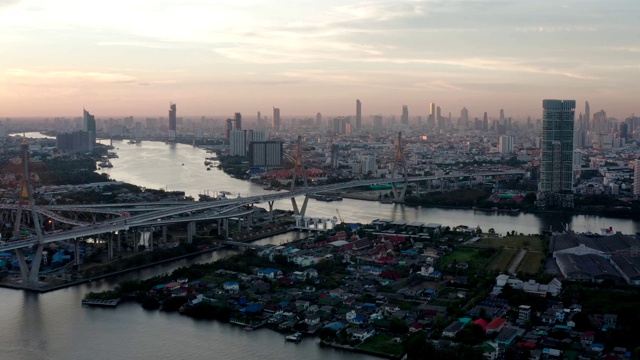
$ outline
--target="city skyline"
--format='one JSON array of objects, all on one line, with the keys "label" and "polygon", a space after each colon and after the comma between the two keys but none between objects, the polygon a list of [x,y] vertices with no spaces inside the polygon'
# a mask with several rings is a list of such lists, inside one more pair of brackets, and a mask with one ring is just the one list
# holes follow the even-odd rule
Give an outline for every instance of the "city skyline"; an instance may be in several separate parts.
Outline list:
[{"label": "city skyline", "polygon": [[263,112],[274,106],[281,108],[283,117],[318,113],[355,115],[354,98],[362,101],[362,115],[393,114],[404,104],[412,109],[411,114],[427,116],[430,102],[455,115],[465,106],[472,114],[495,113],[504,107],[506,116],[522,117],[539,115],[541,98],[568,98],[590,102],[594,110],[605,109],[610,116],[623,118],[639,111],[633,104],[640,87],[634,80],[640,70],[640,49],[636,44],[640,29],[634,16],[640,9],[638,2],[560,1],[521,2],[507,1],[380,1],[345,4],[337,1],[313,2],[220,1],[207,3],[193,1],[85,3],[77,0],[54,3],[33,0],[0,1],[0,50],[0,117],[73,116],[83,105],[99,116],[162,116],[169,101],[179,103],[183,116]]}]

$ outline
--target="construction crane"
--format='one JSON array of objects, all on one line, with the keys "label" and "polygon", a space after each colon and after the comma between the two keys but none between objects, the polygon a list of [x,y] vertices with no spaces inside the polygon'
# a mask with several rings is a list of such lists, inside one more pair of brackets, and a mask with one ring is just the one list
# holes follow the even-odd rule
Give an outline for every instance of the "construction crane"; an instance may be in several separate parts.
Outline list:
[{"label": "construction crane", "polygon": [[340,223],[344,223],[344,222],[340,214],[338,209],[336,207],[336,210]]}]

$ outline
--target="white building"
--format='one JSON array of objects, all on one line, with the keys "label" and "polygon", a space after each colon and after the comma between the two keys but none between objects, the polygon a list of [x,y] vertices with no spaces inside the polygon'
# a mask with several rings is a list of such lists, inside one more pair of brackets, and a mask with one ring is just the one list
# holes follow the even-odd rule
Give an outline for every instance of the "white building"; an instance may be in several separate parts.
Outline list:
[{"label": "white building", "polygon": [[229,154],[232,156],[246,156],[246,144],[245,131],[240,130],[230,131],[230,147]]},{"label": "white building", "polygon": [[511,153],[513,152],[514,144],[514,137],[510,136],[503,135],[499,137],[499,152],[502,153]]}]

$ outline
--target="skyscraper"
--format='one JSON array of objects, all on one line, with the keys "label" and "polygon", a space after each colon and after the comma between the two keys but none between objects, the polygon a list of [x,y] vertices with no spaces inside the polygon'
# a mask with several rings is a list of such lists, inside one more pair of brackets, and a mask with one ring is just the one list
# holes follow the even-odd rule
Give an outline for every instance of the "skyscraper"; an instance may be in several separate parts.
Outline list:
[{"label": "skyscraper", "polygon": [[177,121],[176,120],[176,104],[174,103],[170,103],[169,118],[169,139],[174,140],[175,140],[176,136],[177,136],[176,125]]},{"label": "skyscraper", "polygon": [[91,144],[91,149],[93,149],[95,143],[96,137],[96,123],[95,116],[91,115],[89,112],[84,109],[83,110],[83,130],[89,132],[91,136],[90,142]]},{"label": "skyscraper", "polygon": [[242,130],[242,118],[241,113],[237,112],[234,116],[234,130]]},{"label": "skyscraper", "polygon": [[468,128],[469,126],[469,118],[468,109],[465,107],[463,107],[461,111],[461,120],[462,124],[461,124],[463,128]]},{"label": "skyscraper", "polygon": [[438,105],[436,108],[436,115],[435,119],[436,123],[438,129],[444,129],[444,120],[441,115],[441,109]]},{"label": "skyscraper", "polygon": [[588,101],[585,101],[585,111],[584,118],[585,130],[590,130],[590,107]]},{"label": "skyscraper", "polygon": [[319,111],[316,115],[316,126],[320,126],[322,121],[322,115]]},{"label": "skyscraper", "polygon": [[573,207],[573,144],[574,130],[575,100],[548,100],[543,100],[543,115],[541,145],[541,162],[538,198],[539,204],[543,206]]},{"label": "skyscraper", "polygon": [[280,109],[278,108],[273,107],[273,114],[272,127],[275,131],[279,131],[281,126],[280,111]]},{"label": "skyscraper", "polygon": [[357,130],[361,129],[362,114],[361,111],[361,102],[358,98],[356,101],[356,122],[355,127]]},{"label": "skyscraper", "polygon": [[428,126],[435,126],[437,120],[436,119],[436,106],[434,103],[430,103],[429,111],[429,115],[427,123]]},{"label": "skyscraper", "polygon": [[408,125],[409,119],[408,107],[407,105],[403,105],[402,107],[401,124],[406,125]]}]

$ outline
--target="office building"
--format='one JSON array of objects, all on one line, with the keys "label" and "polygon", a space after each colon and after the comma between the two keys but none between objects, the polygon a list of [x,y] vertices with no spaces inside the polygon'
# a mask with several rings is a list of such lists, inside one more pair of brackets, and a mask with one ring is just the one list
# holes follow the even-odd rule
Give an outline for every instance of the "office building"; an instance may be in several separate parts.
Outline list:
[{"label": "office building", "polygon": [[0,138],[2,138],[6,137],[6,128],[4,124],[0,121]]},{"label": "office building", "polygon": [[279,131],[281,127],[280,109],[278,108],[273,107],[273,112],[272,129],[276,131]]},{"label": "office building", "polygon": [[135,138],[137,139],[141,139],[143,135],[142,125],[143,124],[139,121],[135,123],[135,132],[134,130]]},{"label": "office building", "polygon": [[91,141],[91,149],[92,151],[95,144],[95,143],[97,131],[96,130],[96,121],[94,116],[84,109],[83,110],[83,130],[88,132],[90,133],[92,138]]},{"label": "office building", "polygon": [[445,128],[445,124],[444,119],[441,115],[441,109],[438,105],[436,108],[436,125],[438,129],[443,129]]},{"label": "office building", "polygon": [[245,131],[239,130],[235,130],[230,132],[229,147],[229,154],[232,156],[247,156],[246,145],[246,136]]},{"label": "office building", "polygon": [[316,126],[321,126],[322,120],[322,115],[319,111],[316,115]]},{"label": "office building", "polygon": [[362,117],[361,106],[361,102],[358,98],[356,101],[356,121],[355,128],[358,130],[362,129],[361,128]]},{"label": "office building", "polygon": [[278,167],[282,166],[283,150],[283,143],[278,141],[263,141],[261,142],[251,142],[249,148],[250,167]]},{"label": "office building", "polygon": [[512,153],[514,148],[514,137],[510,136],[503,135],[499,137],[499,152],[502,153]]},{"label": "office building", "polygon": [[243,130],[242,127],[242,118],[241,113],[237,112],[234,116],[234,130]]},{"label": "office building", "polygon": [[541,141],[541,162],[538,201],[540,206],[565,207],[573,207],[573,170],[574,130],[575,100],[548,100],[543,100],[542,136]]},{"label": "office building", "polygon": [[408,125],[409,119],[408,107],[407,105],[403,105],[402,107],[401,124],[406,125]]},{"label": "office building", "polygon": [[489,127],[488,116],[487,112],[484,112],[482,126],[482,130],[484,131],[488,131]]},{"label": "office building", "polygon": [[176,125],[177,127],[176,108],[176,104],[174,103],[170,103],[169,118],[169,139],[171,140],[175,140],[177,135],[177,130]]}]

